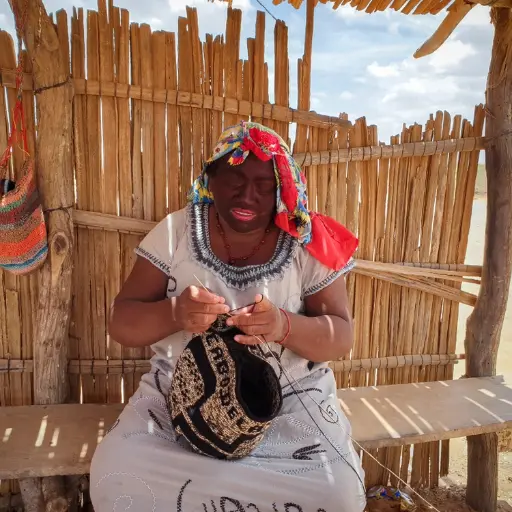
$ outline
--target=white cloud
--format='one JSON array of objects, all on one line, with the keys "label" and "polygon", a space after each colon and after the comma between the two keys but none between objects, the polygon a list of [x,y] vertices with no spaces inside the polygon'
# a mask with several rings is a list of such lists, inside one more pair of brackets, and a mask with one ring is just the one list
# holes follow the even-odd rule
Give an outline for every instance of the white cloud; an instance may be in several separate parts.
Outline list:
[{"label": "white cloud", "polygon": [[[351,121],[365,115],[368,122],[377,125],[379,129],[379,140],[388,141],[389,136],[400,132],[403,124],[410,125],[417,122],[423,125],[431,113],[446,110],[453,115],[460,114],[472,121],[474,105],[485,101],[484,92],[492,39],[492,26],[487,23],[488,9],[473,10],[482,17],[474,18],[459,27],[444,45],[431,55],[421,59],[413,59],[413,53],[433,32],[439,25],[443,15],[424,17],[404,16],[394,12],[377,13],[348,24],[336,34],[338,38],[336,47],[328,46],[329,50],[316,62],[317,68],[312,75],[324,74],[323,80],[330,80],[333,85],[331,89],[319,80],[317,84],[329,93],[329,102],[325,102],[329,115],[348,108]],[[389,28],[394,22],[398,23],[391,32]]]},{"label": "white cloud", "polygon": [[437,74],[446,71],[448,71],[455,66],[459,65],[464,60],[468,57],[476,54],[476,51],[470,43],[464,43],[456,39],[446,41],[438,50],[428,57],[430,66],[432,66]]},{"label": "white cloud", "polygon": [[455,78],[451,76],[441,78],[421,75],[419,76],[413,76],[401,82],[397,82],[389,87],[389,93],[388,91],[381,101],[384,103],[388,103],[393,100],[405,99],[405,95],[416,96],[419,100],[421,96],[436,97],[436,95],[442,96],[444,100],[452,98],[461,91],[460,87]]},{"label": "white cloud", "polygon": [[460,27],[469,26],[488,26],[490,23],[490,9],[487,7],[479,6],[475,6],[466,16],[461,23]]},{"label": "white cloud", "polygon": [[363,11],[359,11],[355,8],[349,5],[344,5],[339,7],[335,11],[336,15],[346,20],[352,20],[363,17],[368,15]]},{"label": "white cloud", "polygon": [[380,66],[376,61],[367,66],[367,70],[370,75],[381,78],[388,77],[392,77],[399,76],[399,71],[398,66],[399,65],[395,64]]},{"label": "white cloud", "polygon": [[328,94],[324,91],[317,91],[311,95],[311,110],[325,111],[325,109],[326,109],[324,100],[328,97]]},{"label": "white cloud", "polygon": [[[211,11],[214,9],[225,10],[228,4],[227,3],[216,0],[205,5],[205,0],[167,0],[172,13],[181,13],[186,11],[186,7],[189,6],[191,7],[202,6],[202,11],[207,9]],[[250,0],[232,0],[232,6],[235,8],[240,8],[246,10],[251,8]]]},{"label": "white cloud", "polygon": [[389,24],[388,29],[389,33],[394,35],[398,35],[399,34],[399,30],[401,26],[401,23],[397,22],[393,22]]},{"label": "white cloud", "polygon": [[5,30],[12,35],[14,39],[15,34],[14,25],[14,21],[13,16],[8,3],[6,2],[0,5],[0,11],[5,11],[0,13],[0,29]]},{"label": "white cloud", "polygon": [[[350,74],[356,73],[360,70],[364,70],[366,66],[372,62],[382,58],[388,59],[398,53],[403,53],[403,46],[397,43],[389,44],[385,46],[371,45],[360,44],[360,42],[346,37],[340,37],[332,47],[327,50],[317,50],[313,49],[312,62],[312,70],[314,75],[317,72],[327,72],[334,74],[343,71],[350,72]],[[333,35],[331,41],[337,36]],[[321,45],[317,44],[317,48]]]},{"label": "white cloud", "polygon": [[311,98],[310,105],[312,110],[317,110],[322,106],[322,102],[321,99],[315,96],[312,96]]}]

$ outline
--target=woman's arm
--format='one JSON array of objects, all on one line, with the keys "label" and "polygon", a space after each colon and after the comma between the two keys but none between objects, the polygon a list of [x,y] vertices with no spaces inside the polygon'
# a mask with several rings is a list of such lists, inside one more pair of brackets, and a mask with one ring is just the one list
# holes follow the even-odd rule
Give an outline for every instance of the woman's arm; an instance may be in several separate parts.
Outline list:
[{"label": "woman's arm", "polygon": [[[331,284],[315,294],[305,297],[305,316],[287,312],[290,318],[290,335],[283,344],[287,348],[307,359],[314,362],[324,362],[338,359],[349,353],[353,344],[353,323],[348,302],[348,297],[344,278],[340,277]],[[285,318],[285,329],[287,329],[287,323]]]},{"label": "woman's arm", "polygon": [[168,283],[168,276],[144,258],[138,256],[132,271],[112,305],[109,320],[109,334],[116,341],[122,345],[130,347],[141,347],[150,345],[181,330],[186,330],[192,332],[202,332],[208,328],[218,315],[226,312],[230,309],[223,304],[224,299],[195,286],[188,286],[179,297],[166,298],[166,291]]},{"label": "woman's arm", "polygon": [[[314,362],[325,362],[338,359],[346,354],[351,350],[353,342],[353,329],[346,287],[344,278],[340,277],[331,284],[318,292],[305,298],[306,316],[286,312],[290,319],[290,334],[283,344],[287,348],[304,358]],[[241,343],[252,344],[259,343],[255,336],[278,342],[284,338],[288,330],[288,323],[285,314],[265,298],[257,297],[255,301],[256,305],[251,312],[242,311],[237,315],[228,320],[229,324],[238,326],[246,335],[235,338]]]},{"label": "woman's arm", "polygon": [[143,257],[138,256],[128,278],[111,306],[108,329],[111,337],[122,345],[130,347],[141,347],[150,345],[180,330],[175,313],[175,300],[166,300],[166,292],[168,281],[167,275]]}]

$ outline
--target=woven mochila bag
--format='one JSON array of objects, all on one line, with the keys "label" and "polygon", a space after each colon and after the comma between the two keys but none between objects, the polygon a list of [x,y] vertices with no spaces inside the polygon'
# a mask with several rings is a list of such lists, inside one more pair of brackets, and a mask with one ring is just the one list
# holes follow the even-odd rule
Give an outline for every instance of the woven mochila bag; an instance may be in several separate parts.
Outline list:
[{"label": "woven mochila bag", "polygon": [[[34,177],[32,159],[27,159],[23,164],[21,172],[21,178],[15,182],[5,179],[1,181],[2,187],[0,194],[0,267],[9,272],[19,275],[27,274],[40,267],[46,259],[48,250],[46,227],[41,204]],[[6,166],[0,168],[0,175],[7,177]]]},{"label": "woven mochila bag", "polygon": [[233,338],[242,331],[225,325],[226,316],[221,314],[209,330],[193,337],[179,358],[173,373],[168,399],[168,406],[173,426],[177,434],[184,437],[195,451],[207,456],[220,459],[238,459],[249,455],[259,443],[272,421],[282,409],[282,391],[277,374],[258,346],[241,345]]},{"label": "woven mochila bag", "polygon": [[[11,131],[6,149],[0,161],[0,267],[9,272],[19,275],[27,274],[40,267],[46,259],[48,251],[46,226],[41,202],[34,173],[33,159],[29,156],[22,102],[22,52],[19,48],[19,61],[16,76],[16,83],[18,94],[13,113]],[[19,178],[15,181],[9,179],[9,164],[12,154],[18,122],[22,138],[25,158],[19,173]]]}]

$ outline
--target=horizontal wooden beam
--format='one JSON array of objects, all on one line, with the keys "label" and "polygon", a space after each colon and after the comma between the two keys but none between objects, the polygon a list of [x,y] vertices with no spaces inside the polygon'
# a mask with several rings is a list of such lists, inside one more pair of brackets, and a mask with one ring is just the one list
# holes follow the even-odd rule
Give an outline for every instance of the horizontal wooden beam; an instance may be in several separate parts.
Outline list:
[{"label": "horizontal wooden beam", "polygon": [[453,364],[457,364],[461,360],[465,359],[465,354],[444,354],[420,355],[411,355],[391,356],[376,358],[372,358],[332,361],[329,366],[336,372],[349,372],[363,370],[367,371],[384,368],[389,369],[410,366],[441,366]]},{"label": "horizontal wooden beam", "polygon": [[157,224],[157,222],[102,213],[75,209],[73,212],[73,220],[76,225],[83,228],[98,229],[109,231],[116,231],[122,233],[140,235],[144,235],[150,232]]},{"label": "horizontal wooden beam", "polygon": [[405,143],[401,144],[360,147],[353,147],[345,149],[307,153],[294,154],[294,158],[303,167],[315,165],[322,165],[360,161],[366,161],[384,159],[418,157],[424,157],[461,152],[468,152],[484,150],[486,142],[485,137],[468,137],[468,138],[423,142]]},{"label": "horizontal wooden beam", "polygon": [[[331,361],[330,366],[334,371],[343,372],[389,368],[395,368],[407,366],[436,366],[454,364],[466,358],[464,354],[421,354],[413,355],[392,356],[377,358]],[[98,375],[144,373],[150,370],[150,361],[145,359],[128,359],[124,360],[112,359],[106,360],[74,359],[68,361],[68,374]],[[0,373],[33,373],[33,361],[17,359],[0,359]]]},{"label": "horizontal wooden beam", "polygon": [[243,116],[251,116],[285,122],[303,124],[320,128],[327,128],[340,127],[349,128],[353,125],[350,121],[336,117],[319,114],[309,111],[295,109],[288,107],[265,103],[254,102],[221,96],[214,96],[169,89],[149,88],[112,82],[103,82],[81,79],[74,79],[75,94],[80,95],[111,96],[109,97],[139,99],[159,103],[211,110]]},{"label": "horizontal wooden beam", "polygon": [[406,276],[412,276],[429,277],[437,279],[449,280],[453,280],[457,281],[464,280],[465,276],[469,276],[480,277],[482,272],[482,266],[473,266],[461,265],[445,266],[449,268],[438,267],[434,264],[427,264],[424,266],[412,265],[405,263],[388,263],[356,259],[356,266],[358,269],[376,273],[383,272],[394,274],[400,274]]},{"label": "horizontal wooden beam", "polygon": [[[476,304],[477,296],[474,294],[462,291],[458,289],[444,284],[434,279],[411,275],[395,274],[384,271],[371,271],[360,268],[356,265],[352,272],[362,275],[386,281],[396,285],[417,290],[427,293],[452,301],[468,305],[472,307]],[[438,279],[446,279],[442,277]]]},{"label": "horizontal wooden beam", "polygon": [[[347,120],[335,117],[273,104],[254,102],[221,96],[206,95],[170,89],[152,88],[145,88],[140,86],[74,78],[73,82],[75,95],[84,95],[123,98],[137,99],[159,103],[218,111],[243,116],[250,116],[277,121],[302,124],[314,127],[327,129],[336,127],[350,128],[353,124]],[[11,88],[15,88],[15,72],[12,70],[0,69],[0,85]],[[25,73],[23,83],[23,88],[28,91],[33,89],[31,76]]]},{"label": "horizontal wooden beam", "polygon": [[[10,69],[0,68],[0,86],[8,88],[16,88],[16,75],[15,70]],[[29,91],[34,89],[33,83],[33,79],[32,74],[28,73],[23,73],[22,88],[25,91]]]}]

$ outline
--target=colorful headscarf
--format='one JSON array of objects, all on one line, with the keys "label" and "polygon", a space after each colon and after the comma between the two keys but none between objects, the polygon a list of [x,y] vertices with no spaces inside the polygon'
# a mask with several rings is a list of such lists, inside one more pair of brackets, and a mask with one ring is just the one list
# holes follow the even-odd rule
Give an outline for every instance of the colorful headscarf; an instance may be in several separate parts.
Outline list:
[{"label": "colorful headscarf", "polygon": [[275,225],[297,239],[317,260],[333,270],[340,270],[348,263],[358,245],[358,239],[345,227],[330,217],[308,210],[307,205],[306,179],[283,139],[274,131],[257,123],[243,121],[238,125],[228,128],[222,134],[210,157],[206,162],[202,173],[194,182],[188,199],[193,203],[212,203],[214,198],[209,188],[206,170],[209,164],[231,152],[228,164],[239,165],[245,161],[250,151],[262,161],[272,160],[277,184]]}]

